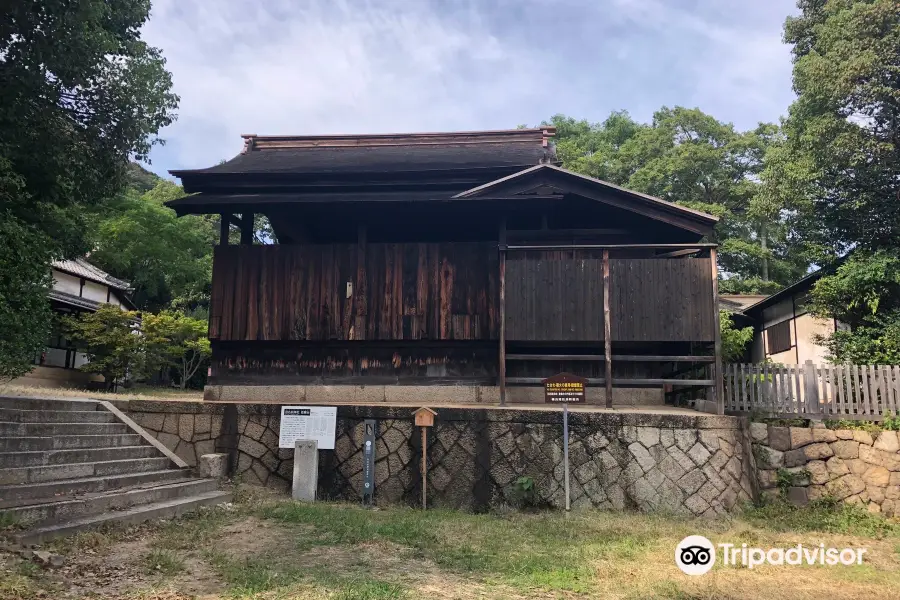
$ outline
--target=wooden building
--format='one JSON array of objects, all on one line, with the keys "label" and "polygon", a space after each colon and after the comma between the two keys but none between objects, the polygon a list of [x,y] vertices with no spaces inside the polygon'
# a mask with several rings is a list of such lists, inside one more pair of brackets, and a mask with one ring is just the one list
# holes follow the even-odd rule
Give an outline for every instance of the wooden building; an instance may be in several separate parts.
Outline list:
[{"label": "wooden building", "polygon": [[[704,242],[716,223],[715,217],[559,168],[552,143],[553,127],[503,131],[344,136],[244,136],[245,147],[237,157],[211,168],[173,171],[190,195],[167,203],[180,214],[221,214],[221,243],[215,251],[209,332],[214,352],[209,386],[251,394],[253,386],[265,386],[265,399],[275,402],[297,401],[299,387],[323,386],[335,400],[365,397],[362,390],[384,385],[384,399],[470,398],[487,404],[532,400],[542,378],[563,370],[589,377],[595,401],[612,403],[615,388],[703,389],[703,409],[715,410],[718,338],[715,245]],[[266,214],[276,237],[273,244],[252,244],[255,214]],[[239,228],[241,244],[227,245],[231,226]]]}]

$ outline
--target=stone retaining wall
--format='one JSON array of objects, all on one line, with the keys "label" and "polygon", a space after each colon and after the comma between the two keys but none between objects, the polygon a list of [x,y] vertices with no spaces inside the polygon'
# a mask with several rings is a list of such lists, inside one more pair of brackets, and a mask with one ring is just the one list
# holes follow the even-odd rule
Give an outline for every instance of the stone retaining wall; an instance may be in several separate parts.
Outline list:
[{"label": "stone retaining wall", "polygon": [[779,494],[779,472],[786,488],[788,500],[799,505],[827,496],[846,502],[861,504],[870,511],[888,516],[900,516],[900,439],[897,432],[885,431],[875,435],[859,430],[831,430],[820,427],[808,428],[767,426],[761,423],[751,423],[750,430],[758,471],[759,484],[765,495]]},{"label": "stone retaining wall", "polygon": [[[730,417],[590,412],[571,412],[570,421],[571,498],[573,506],[654,511],[711,517],[731,511],[755,496],[754,462],[746,420]],[[454,409],[439,409],[436,423],[428,435],[428,499],[432,506],[479,510],[511,502],[511,485],[521,476],[533,477],[540,503],[556,507],[564,507],[561,412],[545,410]],[[278,449],[279,405],[146,402],[117,403],[129,416],[193,466],[198,456],[215,450],[230,452],[233,472],[244,482],[287,490],[292,476],[292,449]],[[320,450],[319,498],[359,501],[362,482],[363,420],[376,419],[378,423],[375,478],[377,502],[414,505],[420,501],[421,433],[413,424],[411,407],[339,406],[335,450]]]}]

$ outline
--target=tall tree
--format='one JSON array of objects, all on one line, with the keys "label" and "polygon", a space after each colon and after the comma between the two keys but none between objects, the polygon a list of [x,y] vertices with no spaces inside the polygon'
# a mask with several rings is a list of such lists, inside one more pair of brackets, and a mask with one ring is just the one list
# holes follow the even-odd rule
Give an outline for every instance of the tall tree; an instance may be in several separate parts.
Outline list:
[{"label": "tall tree", "polygon": [[828,264],[841,255],[853,253],[832,275],[820,279],[813,292],[816,313],[840,319],[852,329],[834,334],[827,343],[835,359],[864,362],[897,361],[900,344],[900,148],[900,10],[896,0],[800,0],[801,15],[786,19],[784,40],[793,45],[794,68],[793,81],[797,97],[784,124],[787,139],[767,154],[764,178],[766,195],[792,212],[796,231],[818,264]]},{"label": "tall tree", "polygon": [[[7,2],[0,4],[0,196],[0,216],[5,230],[28,232],[25,237],[12,241],[8,235],[0,236],[0,272],[22,269],[23,258],[48,268],[51,258],[81,254],[89,249],[86,234],[89,212],[83,209],[101,202],[120,191],[129,157],[145,159],[159,129],[172,122],[178,98],[171,91],[171,80],[159,51],[140,40],[140,29],[149,15],[150,0],[47,0],[40,2]],[[0,280],[0,346],[16,352],[19,359],[31,356],[41,345],[37,342],[49,328],[49,315],[37,299],[45,299],[48,278],[5,277]],[[12,339],[17,333],[16,321],[30,323],[37,334],[24,344]],[[1,373],[8,378],[24,371],[20,368]],[[10,360],[7,364],[27,365],[21,360]]]},{"label": "tall tree", "polygon": [[646,125],[635,122],[624,112],[614,112],[601,124],[592,124],[557,115],[551,121],[557,128],[557,152],[565,167],[620,185],[713,214],[721,218],[714,241],[721,243],[720,258],[726,277],[721,286],[723,291],[741,292],[770,291],[790,282],[804,272],[806,264],[801,257],[792,253],[788,228],[781,210],[771,211],[759,198],[759,177],[766,149],[780,138],[778,126],[762,123],[754,131],[740,132],[697,109],[663,107],[654,114],[652,123]]}]

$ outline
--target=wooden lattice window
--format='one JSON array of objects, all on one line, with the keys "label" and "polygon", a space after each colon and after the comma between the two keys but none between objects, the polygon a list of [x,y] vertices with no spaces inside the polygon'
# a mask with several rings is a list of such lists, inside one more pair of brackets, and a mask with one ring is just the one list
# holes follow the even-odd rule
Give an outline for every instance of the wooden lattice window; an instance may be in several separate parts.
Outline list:
[{"label": "wooden lattice window", "polygon": [[767,348],[769,356],[775,354],[791,349],[790,321],[788,320],[771,326],[766,329]]}]

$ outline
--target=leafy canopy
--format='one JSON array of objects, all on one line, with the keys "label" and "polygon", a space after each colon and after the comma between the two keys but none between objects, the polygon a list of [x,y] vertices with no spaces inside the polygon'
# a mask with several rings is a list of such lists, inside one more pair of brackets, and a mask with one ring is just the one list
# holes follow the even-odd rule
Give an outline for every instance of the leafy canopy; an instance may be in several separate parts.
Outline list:
[{"label": "leafy canopy", "polygon": [[125,377],[138,362],[143,344],[139,326],[139,313],[132,311],[123,311],[119,307],[109,304],[104,304],[95,312],[82,313],[76,316],[68,316],[61,319],[63,329],[68,337],[76,346],[87,354],[89,362],[81,366],[82,370],[102,374],[108,386]]},{"label": "leafy canopy", "polygon": [[181,388],[185,388],[187,383],[211,354],[210,343],[206,336],[207,330],[207,321],[189,317],[177,312],[163,311],[158,314],[146,313],[143,322],[143,330],[146,360],[150,368],[173,367],[179,372]]},{"label": "leafy canopy", "polygon": [[49,0],[38,2],[5,2],[0,5],[0,201],[0,221],[2,225],[0,251],[0,348],[3,376],[10,377],[26,372],[32,355],[40,349],[51,318],[45,303],[50,259],[84,254],[90,249],[88,232],[92,213],[87,208],[101,204],[120,190],[129,158],[145,159],[159,129],[172,122],[178,99],[171,91],[172,82],[159,51],[140,40],[140,29],[149,15],[150,0]]}]

